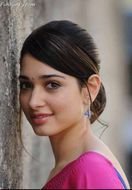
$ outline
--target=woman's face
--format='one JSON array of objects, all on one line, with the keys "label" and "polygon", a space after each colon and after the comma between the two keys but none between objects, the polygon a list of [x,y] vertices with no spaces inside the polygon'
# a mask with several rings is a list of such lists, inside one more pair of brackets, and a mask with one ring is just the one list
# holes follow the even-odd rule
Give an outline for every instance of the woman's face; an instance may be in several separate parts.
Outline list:
[{"label": "woman's face", "polygon": [[76,127],[80,122],[84,116],[84,109],[83,96],[78,84],[77,80],[73,77],[65,74],[39,61],[27,53],[23,58],[21,65],[20,76],[20,102],[22,109],[24,112],[35,133],[41,136],[50,136],[55,135],[71,127]]}]

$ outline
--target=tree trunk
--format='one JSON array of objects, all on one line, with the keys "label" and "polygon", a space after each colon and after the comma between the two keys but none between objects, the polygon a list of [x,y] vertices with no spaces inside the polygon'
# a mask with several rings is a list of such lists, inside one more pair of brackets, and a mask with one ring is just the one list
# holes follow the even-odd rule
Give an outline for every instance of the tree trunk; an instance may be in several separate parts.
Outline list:
[{"label": "tree trunk", "polygon": [[[0,189],[18,189],[22,188],[22,168],[23,170],[22,161],[22,147],[20,141],[19,118],[20,114],[19,110],[18,95],[18,87],[17,83],[18,73],[18,66],[19,56],[20,42],[25,34],[27,30],[30,30],[30,23],[27,27],[24,18],[25,14],[24,9],[24,1],[20,1],[18,5],[18,0],[4,0],[0,2],[0,60]],[[27,29],[22,30],[24,26]],[[30,5],[31,9],[32,11],[32,7]],[[31,22],[31,19],[28,20]]]}]

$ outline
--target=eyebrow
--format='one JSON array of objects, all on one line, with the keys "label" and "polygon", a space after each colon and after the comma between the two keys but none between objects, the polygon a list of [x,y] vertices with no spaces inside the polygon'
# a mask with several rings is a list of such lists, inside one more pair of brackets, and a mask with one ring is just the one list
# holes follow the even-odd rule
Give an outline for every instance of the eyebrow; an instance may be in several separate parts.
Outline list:
[{"label": "eyebrow", "polygon": [[[65,77],[60,75],[54,74],[50,74],[48,75],[41,75],[40,74],[39,79],[45,79],[54,77],[63,78],[65,79]],[[19,81],[20,79],[29,80],[29,77],[28,77],[24,75],[20,75],[19,77]]]}]

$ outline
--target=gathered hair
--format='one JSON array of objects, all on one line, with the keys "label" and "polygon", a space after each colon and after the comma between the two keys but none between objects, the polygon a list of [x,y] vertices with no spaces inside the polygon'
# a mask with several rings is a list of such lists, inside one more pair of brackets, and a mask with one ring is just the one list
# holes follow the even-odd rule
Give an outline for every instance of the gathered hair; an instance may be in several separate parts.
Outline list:
[{"label": "gathered hair", "polygon": [[[64,20],[59,20],[55,21],[52,21],[34,30],[26,39],[24,43],[21,51],[20,60],[20,65],[25,54],[29,54],[38,60],[46,64],[59,71],[77,78],[81,86],[86,84],[89,78],[93,74],[99,74],[100,66],[100,61],[98,56],[98,52],[95,44],[92,38],[85,29],[83,29],[78,25],[70,21]],[[101,84],[100,89],[98,94],[96,98],[92,103],[91,99],[90,109],[92,113],[90,120],[91,124],[92,123],[97,120],[100,115],[103,111],[105,107],[106,103],[106,95],[104,87],[102,83]]]}]

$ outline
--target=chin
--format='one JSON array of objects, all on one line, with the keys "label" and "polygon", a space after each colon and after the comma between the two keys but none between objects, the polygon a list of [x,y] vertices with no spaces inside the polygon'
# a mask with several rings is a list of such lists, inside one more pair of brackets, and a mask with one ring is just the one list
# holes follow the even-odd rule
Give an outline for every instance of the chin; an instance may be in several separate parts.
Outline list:
[{"label": "chin", "polygon": [[50,136],[54,135],[53,130],[52,132],[47,130],[48,131],[43,130],[39,128],[33,127],[33,129],[34,133],[38,136]]},{"label": "chin", "polygon": [[40,136],[49,136],[49,135],[41,131],[39,131],[33,130],[35,134],[35,135]]},{"label": "chin", "polygon": [[53,131],[46,130],[46,131],[38,129],[39,130],[33,129],[34,133],[38,136],[45,136],[49,137],[54,136],[60,133],[59,131],[55,131],[51,130]]},{"label": "chin", "polygon": [[48,136],[48,134],[40,129],[36,129],[36,127],[32,127],[34,132],[37,136]]}]

